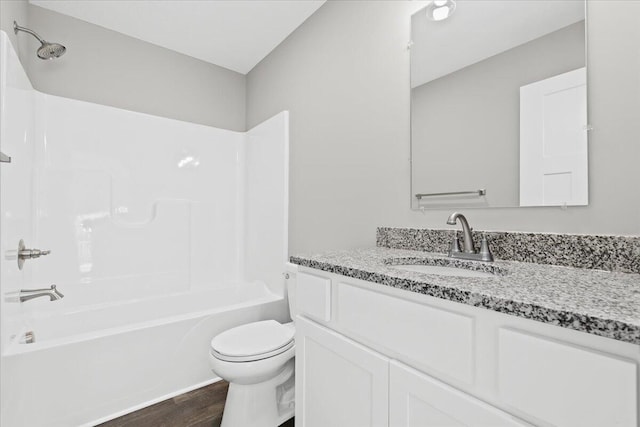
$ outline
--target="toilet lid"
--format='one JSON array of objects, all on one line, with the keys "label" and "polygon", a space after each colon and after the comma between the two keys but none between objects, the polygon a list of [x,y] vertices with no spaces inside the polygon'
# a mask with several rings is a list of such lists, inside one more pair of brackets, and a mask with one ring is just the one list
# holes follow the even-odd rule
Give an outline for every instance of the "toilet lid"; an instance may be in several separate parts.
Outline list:
[{"label": "toilet lid", "polygon": [[214,337],[211,343],[212,350],[219,355],[233,358],[263,355],[267,353],[280,353],[275,351],[291,346],[295,332],[294,328],[287,327],[274,320],[267,320],[243,325],[228,330]]}]

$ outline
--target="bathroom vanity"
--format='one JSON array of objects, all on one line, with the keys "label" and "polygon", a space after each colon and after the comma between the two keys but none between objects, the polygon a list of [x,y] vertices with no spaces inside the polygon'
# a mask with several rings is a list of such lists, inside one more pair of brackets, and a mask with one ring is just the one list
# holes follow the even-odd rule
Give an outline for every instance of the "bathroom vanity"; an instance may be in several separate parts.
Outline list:
[{"label": "bathroom vanity", "polygon": [[412,271],[399,264],[452,265],[444,254],[381,247],[290,258],[297,265],[296,294],[299,311],[296,324],[296,421],[300,426],[532,426],[637,426],[640,349],[640,275],[500,260],[490,264],[459,260],[456,268],[488,273],[488,277],[460,277]]}]

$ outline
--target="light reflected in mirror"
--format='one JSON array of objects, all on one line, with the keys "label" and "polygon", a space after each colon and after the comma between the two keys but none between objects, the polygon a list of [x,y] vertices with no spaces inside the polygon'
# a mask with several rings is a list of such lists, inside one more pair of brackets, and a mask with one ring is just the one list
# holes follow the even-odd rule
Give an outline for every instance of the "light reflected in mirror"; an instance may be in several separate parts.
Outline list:
[{"label": "light reflected in mirror", "polygon": [[412,127],[411,159],[412,163],[411,195],[413,208],[437,208],[582,205],[588,204],[586,72],[585,2],[572,0],[458,0],[454,12],[446,19],[437,22],[427,17],[426,8],[412,15],[411,77]]}]

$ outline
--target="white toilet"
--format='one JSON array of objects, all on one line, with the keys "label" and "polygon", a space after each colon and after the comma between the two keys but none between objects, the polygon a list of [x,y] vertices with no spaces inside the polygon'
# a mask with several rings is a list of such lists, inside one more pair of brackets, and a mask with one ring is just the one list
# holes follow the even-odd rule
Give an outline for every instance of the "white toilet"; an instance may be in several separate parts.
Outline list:
[{"label": "white toilet", "polygon": [[[294,365],[295,343],[294,339],[295,329],[293,322],[282,324],[274,320],[267,320],[238,326],[221,333],[212,339],[209,357],[211,369],[217,375],[230,383],[226,400],[221,427],[276,427],[285,422],[294,415],[294,392],[295,386]],[[289,288],[289,305],[292,318],[295,318],[292,292]]]}]

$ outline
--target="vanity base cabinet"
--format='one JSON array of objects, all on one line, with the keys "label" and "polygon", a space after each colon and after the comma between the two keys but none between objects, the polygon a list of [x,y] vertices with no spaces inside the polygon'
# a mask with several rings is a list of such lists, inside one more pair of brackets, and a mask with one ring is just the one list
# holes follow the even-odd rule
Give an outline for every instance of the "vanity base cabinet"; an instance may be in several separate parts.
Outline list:
[{"label": "vanity base cabinet", "polygon": [[296,425],[307,427],[461,427],[519,427],[532,426],[509,414],[397,361],[388,358],[358,343],[303,317],[297,317],[296,324],[296,397]]},{"label": "vanity base cabinet", "polygon": [[308,427],[384,427],[388,425],[388,384],[389,360],[383,356],[336,333],[303,318],[297,317],[296,326],[296,425]]},{"label": "vanity base cabinet", "polygon": [[317,270],[301,268],[296,277],[305,284],[297,289],[297,301],[308,301],[297,316],[296,357],[296,421],[298,427],[371,426],[425,427],[465,426],[614,427],[639,427],[640,346],[420,294]]},{"label": "vanity base cabinet", "polygon": [[394,361],[390,361],[390,382],[389,423],[390,427],[461,427],[465,426],[484,427],[522,427],[531,425],[517,419],[511,415],[401,363]]}]

